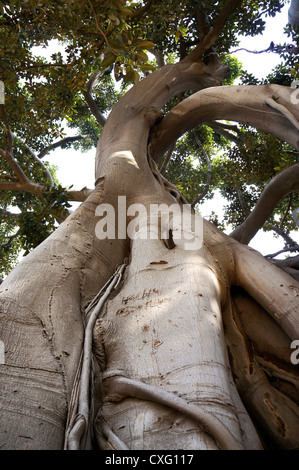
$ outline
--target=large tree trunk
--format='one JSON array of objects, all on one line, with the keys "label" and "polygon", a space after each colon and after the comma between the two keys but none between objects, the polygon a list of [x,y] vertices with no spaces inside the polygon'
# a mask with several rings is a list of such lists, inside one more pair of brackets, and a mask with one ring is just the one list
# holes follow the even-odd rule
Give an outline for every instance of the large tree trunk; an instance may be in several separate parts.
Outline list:
[{"label": "large tree trunk", "polygon": [[[67,415],[74,402],[73,385],[83,387],[83,382],[77,381],[86,321],[85,309],[111,276],[118,264],[128,263],[123,282],[101,311],[94,332],[94,355],[98,362],[96,369],[94,446],[102,448],[165,449],[252,449],[261,448],[260,438],[239,396],[249,383],[253,390],[251,359],[246,348],[244,362],[236,361],[244,351],[242,340],[233,341],[237,334],[232,317],[233,308],[231,293],[232,285],[242,286],[290,339],[298,334],[298,283],[259,256],[223,234],[210,224],[203,221],[202,245],[192,250],[186,248],[184,240],[167,238],[171,233],[170,227],[155,240],[130,240],[128,236],[112,239],[98,239],[96,207],[101,203],[110,204],[117,212],[119,196],[126,196],[126,208],[135,203],[142,204],[147,212],[152,204],[175,204],[182,209],[182,200],[176,190],[160,176],[151,161],[150,130],[161,117],[160,108],[175,94],[187,89],[198,89],[219,84],[224,70],[214,58],[208,65],[184,61],[174,66],[166,66],[137,85],[122,99],[112,112],[99,141],[96,163],[96,189],[82,205],[42,244],[19,265],[1,285],[1,339],[5,345],[5,364],[0,365],[2,410],[0,431],[2,448],[63,449]],[[279,400],[275,394],[275,405],[266,388],[268,410],[275,406],[276,420],[281,425],[275,435],[267,424],[267,413],[260,412],[259,398],[253,393],[249,405],[259,417],[259,426],[285,448],[298,447],[298,397],[294,394],[279,407]],[[79,405],[73,408],[75,431],[67,430],[66,448],[80,448],[84,445],[76,431],[87,423]],[[298,378],[293,370],[284,370],[284,381],[297,388]],[[124,228],[120,222],[115,230],[123,235],[134,213],[125,220]],[[183,228],[187,239],[191,234]],[[284,429],[292,429],[291,436]]]},{"label": "large tree trunk", "polygon": [[[161,241],[135,240],[133,244],[131,262],[126,272],[124,284],[118,293],[107,305],[95,328],[95,354],[102,369],[103,386],[105,391],[104,402],[98,414],[96,431],[102,448],[111,449],[110,439],[105,440],[101,426],[104,421],[128,449],[179,449],[183,445],[184,449],[260,449],[259,439],[239,397],[230,370],[223,329],[221,311],[229,296],[228,272],[221,271],[210,246],[206,244],[199,250],[188,251],[178,244],[169,251]],[[229,250],[222,250],[222,256],[227,258],[231,255]]]}]

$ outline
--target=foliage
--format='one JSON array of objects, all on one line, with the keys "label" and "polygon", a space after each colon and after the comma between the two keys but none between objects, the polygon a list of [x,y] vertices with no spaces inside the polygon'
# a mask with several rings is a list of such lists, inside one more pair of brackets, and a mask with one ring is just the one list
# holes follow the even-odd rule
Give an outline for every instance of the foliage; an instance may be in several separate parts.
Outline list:
[{"label": "foliage", "polygon": [[[158,67],[157,56],[148,53],[159,51],[166,62],[174,62],[186,56],[204,35],[206,28],[212,26],[228,0],[210,1],[187,0],[162,2],[156,0],[140,1],[112,0],[55,0],[50,2],[43,0],[12,0],[0,3],[0,79],[5,83],[5,120],[2,114],[0,133],[0,149],[8,148],[8,128],[14,135],[13,156],[28,179],[43,186],[41,195],[16,191],[1,191],[0,234],[2,272],[7,273],[15,262],[20,250],[30,251],[54,230],[68,207],[68,190],[60,185],[55,176],[55,170],[42,160],[52,145],[72,132],[82,137],[60,144],[67,148],[74,147],[83,151],[95,146],[102,128],[86,100],[86,93],[90,93],[97,108],[106,116],[127,88]],[[234,185],[236,177],[249,211],[253,205],[264,184],[286,164],[292,164],[297,155],[287,160],[290,150],[277,141],[243,128],[233,133],[236,138],[242,136],[239,148],[217,129],[203,125],[195,131],[211,160],[212,176],[209,198],[218,187],[228,202],[225,219],[234,226],[241,221],[240,201]],[[230,49],[238,45],[239,34],[251,36],[262,34],[267,16],[274,16],[285,5],[285,0],[271,0],[253,1],[245,0],[230,17],[215,44],[215,49],[227,67],[227,75],[222,84],[230,85],[239,77],[243,66],[228,54]],[[208,166],[192,132],[178,142],[166,174],[190,202],[195,199],[205,186]],[[287,84],[298,72],[298,65],[290,55],[282,54],[282,65],[264,80]],[[15,182],[15,177],[9,164],[1,157],[0,182]],[[244,69],[241,77],[242,83],[257,83]],[[294,43],[298,44],[298,36],[289,28],[289,35]],[[266,175],[264,169],[268,164],[265,156],[271,153],[271,163]],[[177,103],[177,96],[167,105],[166,110]],[[96,73],[97,79],[89,90],[90,80]],[[54,44],[56,50],[49,56],[48,47]],[[258,169],[254,163],[264,161],[262,168]],[[291,222],[287,221],[287,229],[291,228]],[[283,213],[284,204],[277,212]],[[52,183],[46,169],[52,174]]]}]

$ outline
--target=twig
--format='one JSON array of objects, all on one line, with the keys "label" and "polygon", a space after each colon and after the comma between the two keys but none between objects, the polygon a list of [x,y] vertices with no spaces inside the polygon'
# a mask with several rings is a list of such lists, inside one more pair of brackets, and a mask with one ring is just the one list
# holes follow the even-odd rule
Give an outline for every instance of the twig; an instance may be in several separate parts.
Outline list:
[{"label": "twig", "polygon": [[3,217],[7,217],[11,218],[16,219],[20,218],[21,213],[12,213],[6,210],[0,208],[0,215]]},{"label": "twig", "polygon": [[285,221],[287,217],[289,211],[291,207],[293,197],[293,193],[291,193],[289,199],[288,205],[284,215],[280,223],[280,229],[282,229]]},{"label": "twig", "polygon": [[72,136],[64,138],[57,142],[52,144],[51,145],[47,147],[38,154],[37,158],[41,159],[42,158],[48,153],[53,150],[69,143],[75,142],[75,141],[84,139],[88,136],[84,135],[78,135],[76,136]]},{"label": "twig", "polygon": [[8,241],[2,244],[1,247],[3,249],[5,249],[9,248],[13,240],[16,238],[20,235],[20,228],[15,234],[8,237]]},{"label": "twig", "polygon": [[249,50],[245,48],[239,48],[233,51],[230,51],[228,55],[230,55],[240,51],[243,51],[254,54],[268,53],[271,52],[276,53],[280,53],[284,52],[292,54],[298,54],[299,52],[299,47],[298,47],[291,45],[282,46],[278,45],[271,44],[267,49],[259,50],[261,51],[253,50]]},{"label": "twig", "polygon": [[17,139],[23,145],[39,166],[43,169],[44,173],[44,175],[50,182],[50,188],[52,188],[54,184],[54,182],[51,174],[49,170],[40,159],[28,145],[17,137],[14,133],[13,135],[14,139]]},{"label": "twig", "polygon": [[154,2],[156,0],[149,0],[145,5],[138,10],[137,10],[130,15],[130,18],[133,19],[139,19],[151,6]]},{"label": "twig", "polygon": [[96,13],[94,8],[90,0],[88,0],[88,2],[93,12],[97,28],[101,34],[103,38],[107,45],[108,47],[109,45],[109,43],[106,36],[100,27],[98,22]]},{"label": "twig", "polygon": [[298,251],[299,253],[299,245],[296,245],[296,247],[291,247],[280,250],[275,253],[271,254],[265,255],[266,258],[272,258],[277,256],[282,253],[289,252],[293,252]]},{"label": "twig", "polygon": [[195,48],[184,60],[187,61],[195,61],[199,60],[202,55],[212,46],[219,36],[229,17],[237,7],[241,5],[242,0],[230,0],[224,8],[218,17],[214,25],[207,34]]},{"label": "twig", "polygon": [[287,246],[290,247],[298,246],[298,244],[288,235],[279,227],[273,226],[271,226],[271,230],[275,231],[278,234],[285,240]]}]

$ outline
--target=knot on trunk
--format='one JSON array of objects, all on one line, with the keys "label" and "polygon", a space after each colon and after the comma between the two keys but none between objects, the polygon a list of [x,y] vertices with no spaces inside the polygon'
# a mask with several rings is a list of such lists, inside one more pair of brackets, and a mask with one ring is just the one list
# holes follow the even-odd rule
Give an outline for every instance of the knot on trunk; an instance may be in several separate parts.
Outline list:
[{"label": "knot on trunk", "polygon": [[163,111],[154,106],[150,106],[150,107],[146,109],[144,116],[145,119],[150,127],[151,127],[158,123],[163,119],[164,115]]}]

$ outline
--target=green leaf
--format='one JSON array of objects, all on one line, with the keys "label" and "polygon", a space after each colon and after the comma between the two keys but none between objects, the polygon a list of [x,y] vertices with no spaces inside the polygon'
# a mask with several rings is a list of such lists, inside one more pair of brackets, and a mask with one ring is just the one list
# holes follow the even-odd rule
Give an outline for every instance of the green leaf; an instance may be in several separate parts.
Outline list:
[{"label": "green leaf", "polygon": [[156,46],[155,45],[153,42],[149,41],[144,41],[140,42],[137,46],[138,48],[143,49],[151,49]]}]

